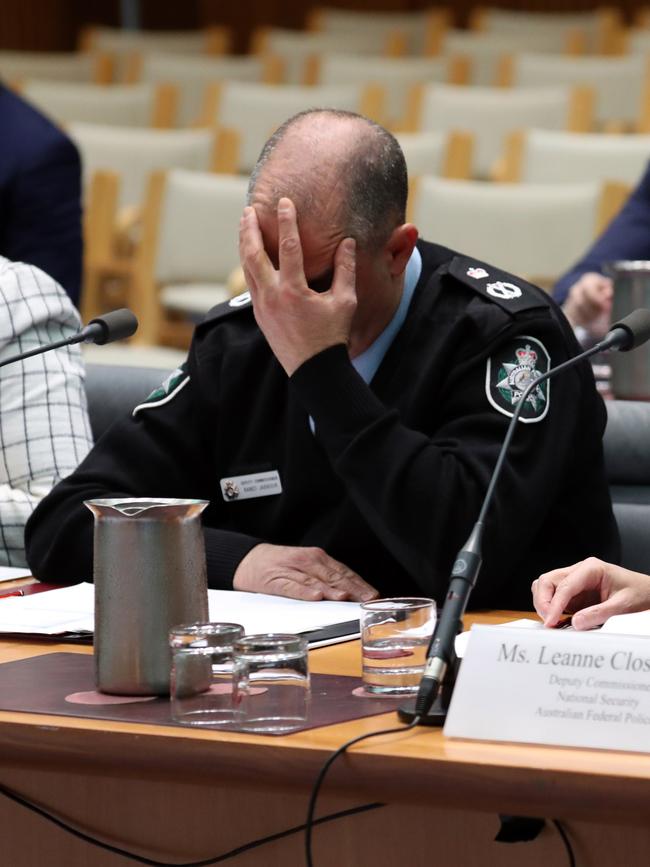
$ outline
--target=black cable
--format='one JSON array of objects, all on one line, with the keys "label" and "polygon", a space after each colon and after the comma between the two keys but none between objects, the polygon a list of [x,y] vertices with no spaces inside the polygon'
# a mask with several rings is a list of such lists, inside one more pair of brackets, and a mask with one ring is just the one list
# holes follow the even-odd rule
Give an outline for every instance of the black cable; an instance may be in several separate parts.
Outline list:
[{"label": "black cable", "polygon": [[313,786],[309,801],[305,830],[305,851],[307,867],[313,867],[312,852],[312,832],[313,826],[319,823],[320,819],[314,819],[314,815],[318,794],[327,773],[334,761],[351,746],[367,739],[379,736],[409,731],[420,723],[421,717],[417,716],[407,725],[368,733],[354,738],[346,742],[335,751],[326,761],[321,768]]},{"label": "black cable", "polygon": [[[249,842],[220,855],[198,861],[188,862],[164,862],[141,856],[100,840],[78,829],[57,817],[48,811],[1,784],[0,785],[0,794],[40,816],[68,833],[93,845],[150,867],[205,867],[225,861],[247,851],[306,830],[306,825],[302,824]],[[383,807],[383,803],[375,802],[325,815],[312,824],[324,824],[338,819]]]},{"label": "black cable", "polygon": [[565,829],[559,820],[553,819],[553,823],[556,827],[566,848],[569,861],[569,867],[576,867],[576,862],[575,857],[571,843]]}]

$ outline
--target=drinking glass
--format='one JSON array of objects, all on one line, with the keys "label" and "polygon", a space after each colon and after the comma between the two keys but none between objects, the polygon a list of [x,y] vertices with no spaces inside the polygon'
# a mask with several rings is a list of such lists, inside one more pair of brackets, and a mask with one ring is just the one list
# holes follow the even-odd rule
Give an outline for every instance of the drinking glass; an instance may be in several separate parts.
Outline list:
[{"label": "drinking glass", "polygon": [[409,695],[417,693],[426,660],[426,653],[436,623],[436,603],[433,599],[414,597],[398,597],[381,599],[363,603],[361,608],[362,676],[365,691],[378,695]]}]

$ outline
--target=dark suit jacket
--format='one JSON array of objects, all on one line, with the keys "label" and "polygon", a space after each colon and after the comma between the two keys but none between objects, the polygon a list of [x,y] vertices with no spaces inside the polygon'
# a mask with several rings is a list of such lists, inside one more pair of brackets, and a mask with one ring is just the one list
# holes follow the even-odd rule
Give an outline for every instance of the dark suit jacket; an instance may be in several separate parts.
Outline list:
[{"label": "dark suit jacket", "polygon": [[81,215],[81,183],[80,160],[76,147],[64,133],[35,109],[0,84],[0,254],[10,259],[36,265],[60,282],[75,304],[79,302],[82,256]]},{"label": "dark suit jacket", "polygon": [[650,162],[644,174],[622,209],[580,261],[561,277],[554,287],[553,296],[558,303],[562,304],[566,298],[569,289],[580,276],[587,272],[603,273],[603,264],[619,260],[650,260]]}]

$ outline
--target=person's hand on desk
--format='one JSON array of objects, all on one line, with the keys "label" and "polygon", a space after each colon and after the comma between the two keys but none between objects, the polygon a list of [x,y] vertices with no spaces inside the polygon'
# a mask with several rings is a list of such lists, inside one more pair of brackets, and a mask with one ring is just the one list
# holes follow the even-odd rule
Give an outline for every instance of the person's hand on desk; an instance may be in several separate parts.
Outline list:
[{"label": "person's hand on desk", "polygon": [[322,549],[314,547],[291,547],[261,543],[253,548],[241,561],[234,575],[233,586],[235,590],[263,593],[313,601],[323,600],[344,601],[366,601],[378,597],[378,592],[349,568],[327,555]]},{"label": "person's hand on desk", "polygon": [[613,615],[650,609],[650,576],[625,569],[594,558],[590,558],[576,564],[551,571],[542,575],[532,583],[532,588],[534,607],[546,626],[553,627],[558,623],[564,611],[573,614],[572,625],[576,630],[591,629],[601,625]]}]

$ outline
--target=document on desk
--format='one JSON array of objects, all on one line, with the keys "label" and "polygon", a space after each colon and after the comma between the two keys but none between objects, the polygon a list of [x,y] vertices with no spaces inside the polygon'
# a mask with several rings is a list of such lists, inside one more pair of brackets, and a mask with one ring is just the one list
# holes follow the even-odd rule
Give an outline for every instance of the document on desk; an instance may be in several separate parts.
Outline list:
[{"label": "document on desk", "polygon": [[[309,602],[268,595],[233,591],[208,590],[210,620],[242,623],[246,633],[273,632],[304,633],[313,647],[358,638],[360,605],[352,602]],[[0,634],[22,634],[79,639],[92,636],[94,625],[94,588],[92,584],[83,583],[27,596],[0,599]]]},{"label": "document on desk", "polygon": [[32,575],[31,570],[27,567],[14,567],[0,566],[0,583],[3,582],[11,581],[23,578],[28,578]]}]

